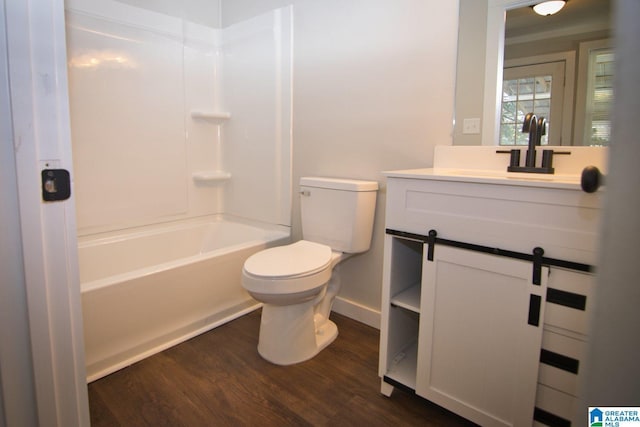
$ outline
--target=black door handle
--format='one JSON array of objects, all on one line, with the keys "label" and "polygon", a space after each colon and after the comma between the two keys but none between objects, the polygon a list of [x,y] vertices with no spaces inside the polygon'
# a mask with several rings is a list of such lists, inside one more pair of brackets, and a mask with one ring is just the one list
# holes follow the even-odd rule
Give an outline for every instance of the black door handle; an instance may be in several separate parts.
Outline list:
[{"label": "black door handle", "polygon": [[588,193],[592,193],[598,190],[601,185],[604,185],[604,181],[605,177],[596,166],[588,166],[583,169],[581,176],[581,186],[582,190]]}]

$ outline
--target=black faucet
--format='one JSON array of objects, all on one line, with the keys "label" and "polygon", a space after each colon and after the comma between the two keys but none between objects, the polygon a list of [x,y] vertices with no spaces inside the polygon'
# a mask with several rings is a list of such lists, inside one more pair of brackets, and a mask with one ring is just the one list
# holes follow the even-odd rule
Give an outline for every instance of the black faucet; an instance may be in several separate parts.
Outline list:
[{"label": "black faucet", "polygon": [[[507,169],[508,172],[519,172],[542,173],[553,174],[555,169],[552,166],[554,151],[550,149],[543,151],[542,167],[536,167],[536,146],[541,145],[542,136],[546,134],[546,127],[547,123],[544,117],[537,118],[535,114],[531,112],[526,115],[524,121],[522,129],[522,133],[529,133],[528,149],[526,153],[525,166],[519,166],[520,158],[520,150],[516,149],[510,150],[511,157],[509,166]],[[569,154],[569,152],[556,152],[556,154]]]}]

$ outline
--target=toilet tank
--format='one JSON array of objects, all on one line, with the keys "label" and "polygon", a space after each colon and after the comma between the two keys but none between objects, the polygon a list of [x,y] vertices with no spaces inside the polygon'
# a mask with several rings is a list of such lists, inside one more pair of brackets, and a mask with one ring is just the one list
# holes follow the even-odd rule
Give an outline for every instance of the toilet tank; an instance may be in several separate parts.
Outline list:
[{"label": "toilet tank", "polygon": [[370,181],[317,177],[301,177],[300,182],[302,230],[303,239],[327,245],[337,252],[356,253],[367,251],[370,247],[372,234],[378,183],[374,181]]}]

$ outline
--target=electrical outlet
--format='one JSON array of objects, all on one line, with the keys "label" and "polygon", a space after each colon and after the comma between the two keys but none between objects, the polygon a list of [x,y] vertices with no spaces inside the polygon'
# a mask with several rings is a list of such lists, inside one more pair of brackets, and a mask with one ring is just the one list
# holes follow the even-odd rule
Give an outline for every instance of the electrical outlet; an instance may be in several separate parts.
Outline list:
[{"label": "electrical outlet", "polygon": [[480,134],[480,118],[467,118],[463,120],[463,134]]}]

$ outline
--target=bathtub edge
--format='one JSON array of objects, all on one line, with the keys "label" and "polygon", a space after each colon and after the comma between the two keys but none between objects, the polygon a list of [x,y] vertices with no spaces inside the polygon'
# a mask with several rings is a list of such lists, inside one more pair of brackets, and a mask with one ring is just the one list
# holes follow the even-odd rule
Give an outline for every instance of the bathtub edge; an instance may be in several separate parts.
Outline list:
[{"label": "bathtub edge", "polygon": [[[144,350],[138,352],[134,348],[128,352],[135,353],[122,359],[122,354],[115,355],[106,360],[102,360],[96,364],[104,365],[93,369],[92,366],[86,366],[87,376],[86,380],[87,384],[97,380],[127,367],[137,362],[195,337],[261,308],[263,304],[253,300],[248,300],[210,318],[205,325],[194,329],[189,329],[197,325],[195,323],[180,329],[189,331],[168,340],[164,339],[160,344],[147,348],[148,343],[141,344],[138,348],[144,347]],[[110,363],[109,360],[117,359],[117,362]]]}]

